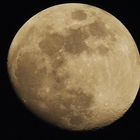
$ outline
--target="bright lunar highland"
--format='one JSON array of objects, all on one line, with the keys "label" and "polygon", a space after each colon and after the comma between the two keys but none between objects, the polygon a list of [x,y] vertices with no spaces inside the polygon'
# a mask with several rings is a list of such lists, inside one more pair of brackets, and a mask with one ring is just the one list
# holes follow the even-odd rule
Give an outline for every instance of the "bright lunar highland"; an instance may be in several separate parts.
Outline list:
[{"label": "bright lunar highland", "polygon": [[17,33],[11,44],[8,57],[8,70],[11,82],[18,96],[29,109],[42,119],[61,128],[71,130],[87,130],[99,128],[109,125],[121,117],[129,108],[132,104],[138,92],[140,81],[140,59],[138,50],[134,41],[129,32],[121,22],[109,13],[99,8],[84,4],[72,3],[53,6],[40,12],[25,23]]}]

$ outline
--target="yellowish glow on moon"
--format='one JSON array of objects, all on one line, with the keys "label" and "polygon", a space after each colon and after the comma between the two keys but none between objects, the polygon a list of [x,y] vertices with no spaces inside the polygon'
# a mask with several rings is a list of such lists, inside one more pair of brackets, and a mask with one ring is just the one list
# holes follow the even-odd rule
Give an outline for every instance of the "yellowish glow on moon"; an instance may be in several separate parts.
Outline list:
[{"label": "yellowish glow on moon", "polygon": [[8,60],[8,69],[11,80],[17,94],[27,107],[41,118],[59,127],[71,130],[85,130],[103,127],[112,123],[119,118],[126,112],[133,102],[139,89],[140,79],[140,57],[135,43],[131,35],[121,22],[111,15],[103,10],[93,6],[82,4],[70,3],[72,4],[63,4],[51,7],[39,13],[26,22],[18,32],[13,40],[9,51]]}]

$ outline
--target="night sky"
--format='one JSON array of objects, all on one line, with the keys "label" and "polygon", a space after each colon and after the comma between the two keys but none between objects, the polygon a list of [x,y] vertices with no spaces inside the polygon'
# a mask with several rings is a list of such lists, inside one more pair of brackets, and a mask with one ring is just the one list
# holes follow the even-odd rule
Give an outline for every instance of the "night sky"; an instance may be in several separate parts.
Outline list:
[{"label": "night sky", "polygon": [[70,0],[55,0],[16,0],[1,0],[0,3],[0,83],[1,107],[2,107],[0,116],[2,121],[0,125],[1,129],[0,134],[0,140],[26,140],[30,139],[45,140],[58,140],[56,139],[65,140],[74,140],[72,139],[81,140],[105,140],[103,139],[112,140],[118,140],[122,139],[129,140],[135,140],[140,139],[139,133],[140,129],[140,95],[138,94],[136,98],[134,103],[129,110],[123,117],[113,124],[97,131],[77,132],[67,131],[56,127],[44,122],[35,116],[24,106],[16,95],[10,83],[7,71],[7,60],[8,50],[13,39],[13,38],[22,25],[30,18],[42,10],[54,5],[64,3],[83,3],[93,5],[103,9],[109,12],[119,19],[127,28],[129,30],[137,44],[138,48],[140,47],[140,12],[139,1],[135,0],[89,0]]}]

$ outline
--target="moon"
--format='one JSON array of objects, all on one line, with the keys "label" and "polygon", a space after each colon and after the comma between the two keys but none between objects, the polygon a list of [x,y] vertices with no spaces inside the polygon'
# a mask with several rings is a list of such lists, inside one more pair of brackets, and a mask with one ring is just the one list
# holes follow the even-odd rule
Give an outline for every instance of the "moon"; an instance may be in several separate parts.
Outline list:
[{"label": "moon", "polygon": [[70,3],[53,6],[40,12],[28,20],[19,30],[13,40],[10,47],[8,57],[8,70],[11,81],[16,93],[26,107],[42,119],[58,127],[69,130],[81,131],[94,129],[103,127],[111,124],[121,117],[127,111],[134,101],[138,91],[140,82],[140,59],[138,50],[134,40],[129,32],[123,24],[111,14],[99,8],[85,4],[75,3]]}]

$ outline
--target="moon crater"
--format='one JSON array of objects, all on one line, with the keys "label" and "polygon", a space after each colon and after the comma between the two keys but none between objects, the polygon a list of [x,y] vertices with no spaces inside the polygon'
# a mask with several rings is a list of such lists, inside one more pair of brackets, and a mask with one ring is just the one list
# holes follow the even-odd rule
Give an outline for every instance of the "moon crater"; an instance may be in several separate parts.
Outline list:
[{"label": "moon crater", "polygon": [[72,19],[81,21],[86,19],[87,17],[86,13],[82,10],[77,10],[73,12],[72,13]]}]

